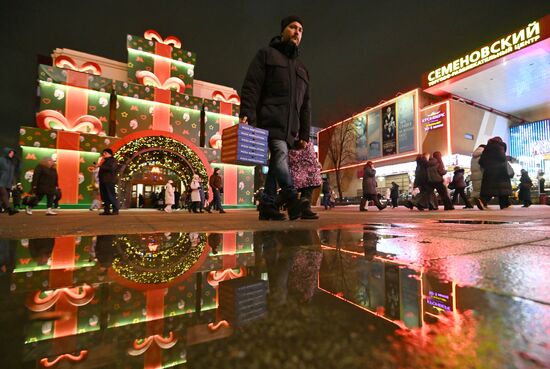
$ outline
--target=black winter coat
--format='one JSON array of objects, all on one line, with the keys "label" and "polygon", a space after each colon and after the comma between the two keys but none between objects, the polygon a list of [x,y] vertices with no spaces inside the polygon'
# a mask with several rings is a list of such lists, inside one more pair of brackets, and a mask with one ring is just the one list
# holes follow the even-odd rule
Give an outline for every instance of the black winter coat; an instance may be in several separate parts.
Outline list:
[{"label": "black winter coat", "polygon": [[362,185],[363,194],[368,195],[376,195],[377,193],[376,170],[372,168],[365,166],[363,174],[363,178]]},{"label": "black winter coat", "polygon": [[250,64],[241,92],[240,118],[246,116],[249,124],[269,131],[269,139],[285,140],[291,147],[300,138],[308,143],[311,123],[309,84],[309,74],[303,63],[297,59],[297,48],[281,41],[280,36],[273,39],[268,47],[260,49]]},{"label": "black winter coat", "polygon": [[56,191],[56,187],[58,186],[58,176],[57,172],[55,168],[50,168],[41,164],[36,166],[33,174],[32,185],[32,190],[34,193],[45,194],[49,194],[54,195]]},{"label": "black winter coat", "polygon": [[416,160],[417,166],[416,165],[415,175],[415,179],[413,185],[414,188],[418,188],[418,187],[427,185],[428,183],[427,173],[428,161],[425,157]]},{"label": "black winter coat", "polygon": [[391,186],[390,193],[390,198],[398,198],[399,196],[399,185],[395,184]]},{"label": "black winter coat", "polygon": [[512,193],[512,188],[509,176],[507,170],[506,147],[505,143],[493,142],[490,140],[487,145],[480,158],[479,163],[483,171],[483,175],[481,189],[481,196],[510,196]]},{"label": "black winter coat", "polygon": [[107,184],[116,184],[117,180],[117,174],[119,166],[114,157],[109,157],[104,159],[99,168],[98,177],[100,183]]}]

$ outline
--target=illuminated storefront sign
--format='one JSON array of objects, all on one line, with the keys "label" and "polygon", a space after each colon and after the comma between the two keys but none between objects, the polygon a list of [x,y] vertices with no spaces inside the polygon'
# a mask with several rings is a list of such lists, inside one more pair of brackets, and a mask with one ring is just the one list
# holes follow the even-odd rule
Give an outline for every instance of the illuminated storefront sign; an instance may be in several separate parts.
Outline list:
[{"label": "illuminated storefront sign", "polygon": [[425,131],[428,131],[439,128],[444,127],[446,119],[446,112],[441,110],[437,110],[432,112],[425,117],[422,118],[422,124],[424,128]]},{"label": "illuminated storefront sign", "polygon": [[429,87],[472,69],[486,63],[526,47],[541,40],[541,29],[539,21],[534,21],[519,31],[513,33],[480,48],[432,71],[428,73],[427,80]]}]

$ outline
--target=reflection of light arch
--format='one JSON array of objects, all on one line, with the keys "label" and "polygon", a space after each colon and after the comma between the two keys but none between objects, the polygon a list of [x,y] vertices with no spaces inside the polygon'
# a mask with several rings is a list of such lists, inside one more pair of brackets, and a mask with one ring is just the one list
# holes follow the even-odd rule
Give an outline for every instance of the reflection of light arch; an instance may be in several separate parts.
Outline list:
[{"label": "reflection of light arch", "polygon": [[110,276],[119,283],[131,288],[140,290],[164,288],[185,279],[201,266],[208,254],[205,234],[199,234],[198,241],[193,243],[188,233],[174,234],[171,240],[161,239],[158,243],[161,247],[153,249],[148,248],[148,237],[162,238],[164,234],[160,234],[120,236],[114,244],[118,251],[119,256],[115,258],[109,271]]}]

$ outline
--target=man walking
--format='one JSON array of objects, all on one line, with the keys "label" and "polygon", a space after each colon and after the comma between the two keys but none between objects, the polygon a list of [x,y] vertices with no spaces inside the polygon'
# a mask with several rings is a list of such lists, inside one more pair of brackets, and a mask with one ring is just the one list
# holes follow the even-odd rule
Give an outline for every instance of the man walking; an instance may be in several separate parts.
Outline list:
[{"label": "man walking", "polygon": [[115,187],[117,180],[118,165],[113,155],[113,151],[109,148],[107,148],[102,151],[102,161],[99,166],[98,178],[101,197],[103,202],[104,210],[100,215],[119,215],[119,207],[116,195]]},{"label": "man walking", "polygon": [[287,207],[289,218],[293,221],[301,216],[302,204],[298,199],[296,189],[292,181],[288,163],[288,151],[290,147],[304,149],[309,139],[311,115],[310,110],[309,75],[305,66],[298,58],[298,48],[301,42],[303,30],[303,21],[298,16],[288,16],[281,21],[281,34],[273,38],[268,46],[259,50],[250,65],[241,92],[240,123],[250,124],[269,131],[269,149],[270,153],[269,168],[265,183],[265,187],[259,206],[259,220],[282,220],[286,218],[275,205],[277,185],[281,188],[281,203]]},{"label": "man walking", "polygon": [[211,213],[211,207],[215,207],[221,213],[226,213],[222,206],[221,197],[221,193],[223,186],[223,182],[222,178],[219,174],[219,168],[214,168],[214,172],[209,179],[209,184],[212,189],[213,193],[213,199],[211,203],[206,208],[207,212]]}]

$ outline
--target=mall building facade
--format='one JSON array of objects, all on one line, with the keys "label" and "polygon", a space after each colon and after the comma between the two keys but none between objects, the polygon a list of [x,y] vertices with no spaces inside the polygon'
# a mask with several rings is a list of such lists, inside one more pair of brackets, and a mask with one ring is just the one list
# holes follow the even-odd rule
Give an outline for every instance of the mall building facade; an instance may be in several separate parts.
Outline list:
[{"label": "mall building facade", "polygon": [[548,184],[550,177],[550,118],[550,14],[541,19],[531,22],[520,29],[488,43],[424,74],[421,87],[405,93],[321,130],[318,134],[319,156],[323,171],[335,190],[339,180],[343,198],[353,199],[361,195],[363,167],[367,161],[372,161],[377,171],[379,192],[384,196],[393,182],[397,183],[404,194],[411,193],[417,154],[441,151],[448,171],[446,181],[450,181],[454,166],[461,166],[469,174],[471,155],[475,148],[492,137],[499,136],[508,144],[507,155],[511,156],[517,176],[513,181],[518,181],[520,168],[527,169],[533,181],[544,172]]}]

